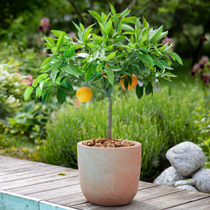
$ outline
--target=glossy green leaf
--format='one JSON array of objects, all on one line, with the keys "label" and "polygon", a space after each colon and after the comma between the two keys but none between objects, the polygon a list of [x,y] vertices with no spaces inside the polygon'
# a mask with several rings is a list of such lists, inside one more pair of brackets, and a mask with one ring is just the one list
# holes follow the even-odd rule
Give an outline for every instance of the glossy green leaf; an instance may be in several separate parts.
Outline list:
[{"label": "glossy green leaf", "polygon": [[109,68],[105,69],[107,70],[107,75],[109,83],[113,86],[114,84],[114,75],[113,71]]},{"label": "glossy green leaf", "polygon": [[174,52],[169,52],[167,53],[171,56],[173,60],[177,60],[179,64],[183,65],[182,61],[179,55]]},{"label": "glossy green leaf", "polygon": [[36,97],[39,98],[41,97],[42,91],[40,87],[38,86],[36,89]]},{"label": "glossy green leaf", "polygon": [[42,79],[44,79],[48,77],[48,74],[42,74],[38,76],[32,84],[34,86],[39,83]]},{"label": "glossy green leaf", "polygon": [[57,93],[57,99],[60,104],[63,104],[65,102],[66,98],[66,93],[60,88],[58,88]]},{"label": "glossy green leaf", "polygon": [[115,52],[114,52],[110,54],[106,57],[106,60],[110,60],[115,57],[115,56],[117,52],[116,50]]},{"label": "glossy green leaf", "polygon": [[49,58],[45,59],[45,61],[41,64],[41,68],[50,63],[53,57],[47,57]]},{"label": "glossy green leaf", "polygon": [[136,87],[136,94],[139,100],[143,95],[143,91],[144,89],[142,85],[141,88],[138,84]]},{"label": "glossy green leaf", "polygon": [[96,12],[91,10],[88,10],[88,11],[94,18],[100,22],[102,22],[101,16]]},{"label": "glossy green leaf", "polygon": [[151,37],[150,38],[151,43],[152,42],[157,40],[160,36],[162,32],[163,26],[160,27],[155,31],[153,33]]},{"label": "glossy green leaf", "polygon": [[54,84],[57,74],[57,70],[62,63],[62,61],[59,61],[57,62],[53,65],[52,70],[51,77]]},{"label": "glossy green leaf", "polygon": [[89,80],[91,76],[92,69],[90,69],[86,72],[85,77],[85,82],[89,81]]},{"label": "glossy green leaf", "polygon": [[64,66],[62,66],[61,65],[60,70],[65,72],[68,73],[69,73],[77,77],[81,76],[83,74],[79,68],[78,66],[72,64],[68,64]]},{"label": "glossy green leaf", "polygon": [[55,47],[56,46],[55,43],[52,38],[44,36],[44,38],[51,47]]},{"label": "glossy green leaf", "polygon": [[67,58],[68,57],[72,57],[72,56],[75,52],[77,45],[77,44],[74,45],[69,48],[70,49],[66,51]]},{"label": "glossy green leaf", "polygon": [[64,34],[61,34],[59,37],[57,44],[57,50],[59,50],[63,43],[64,39]]},{"label": "glossy green leaf", "polygon": [[27,101],[32,93],[33,91],[33,87],[31,86],[29,87],[28,87],[24,93],[24,100],[26,100]]},{"label": "glossy green leaf", "polygon": [[148,83],[145,90],[147,96],[148,95],[151,93],[153,93],[153,87],[151,83]]}]

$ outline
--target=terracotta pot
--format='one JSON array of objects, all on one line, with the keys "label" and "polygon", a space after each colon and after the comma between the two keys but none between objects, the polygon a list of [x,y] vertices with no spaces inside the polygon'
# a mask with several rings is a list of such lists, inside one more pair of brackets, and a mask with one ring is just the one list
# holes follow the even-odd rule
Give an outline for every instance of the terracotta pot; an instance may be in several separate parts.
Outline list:
[{"label": "terracotta pot", "polygon": [[137,192],[139,183],[141,164],[141,143],[135,142],[135,146],[130,147],[112,148],[89,147],[82,144],[80,141],[77,145],[78,160],[78,164],[81,188],[84,195],[88,201],[94,204],[106,206],[113,206],[122,205],[130,203],[135,196]]}]

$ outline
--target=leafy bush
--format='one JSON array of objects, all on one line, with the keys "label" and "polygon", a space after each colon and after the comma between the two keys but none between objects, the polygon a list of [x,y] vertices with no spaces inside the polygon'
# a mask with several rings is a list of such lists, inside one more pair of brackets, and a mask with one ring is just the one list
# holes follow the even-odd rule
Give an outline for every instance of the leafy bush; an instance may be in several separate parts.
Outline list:
[{"label": "leafy bush", "polygon": [[13,44],[3,43],[0,44],[1,49],[3,49],[0,52],[1,61],[7,62],[11,59],[15,59],[19,64],[19,72],[21,72],[23,74],[27,75],[29,74],[35,77],[37,76],[40,69],[39,67],[46,56],[46,55],[41,54],[34,51],[36,50],[32,49],[23,49],[25,48],[21,46],[21,43],[18,43],[14,42]]},{"label": "leafy bush", "polygon": [[8,62],[9,63],[1,64],[0,65],[0,118],[4,118],[9,115],[13,114],[17,109],[19,105],[20,105],[19,100],[23,100],[23,92],[25,88],[26,90],[27,83],[23,81],[24,77],[19,73],[18,64],[17,62],[13,62],[13,59]]},{"label": "leafy bush", "polygon": [[[167,88],[158,91],[154,96],[144,97],[139,101],[134,97],[134,92],[130,92],[120,97],[115,94],[113,102],[113,137],[120,139],[125,139],[137,141],[142,143],[142,163],[141,180],[145,180],[150,181],[165,168],[169,165],[165,157],[166,150],[182,141],[189,141],[196,142],[199,135],[199,126],[194,122],[201,110],[195,109],[199,104],[202,99],[202,93],[193,91],[189,92],[176,92],[171,95]],[[106,136],[107,99],[101,101],[87,104],[79,104],[79,109],[68,105],[64,107],[54,116],[52,120],[47,126],[47,131],[48,137],[41,151],[43,157],[48,163],[71,167],[77,167],[76,143],[80,141],[100,137]]]}]

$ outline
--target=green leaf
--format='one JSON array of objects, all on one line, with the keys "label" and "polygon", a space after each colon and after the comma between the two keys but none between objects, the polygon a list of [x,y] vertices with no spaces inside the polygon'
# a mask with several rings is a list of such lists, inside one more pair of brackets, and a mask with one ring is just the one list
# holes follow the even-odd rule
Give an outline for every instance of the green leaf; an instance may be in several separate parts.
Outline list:
[{"label": "green leaf", "polygon": [[73,90],[73,88],[71,84],[65,81],[63,83],[62,81],[60,88],[67,94],[71,94]]},{"label": "green leaf", "polygon": [[57,99],[60,104],[63,104],[65,102],[66,98],[66,93],[60,88],[58,88],[57,93]]},{"label": "green leaf", "polygon": [[143,85],[141,88],[138,84],[136,87],[136,94],[139,100],[143,95],[143,88],[144,90]]},{"label": "green leaf", "polygon": [[153,66],[153,59],[151,58],[152,57],[147,54],[145,55],[146,54],[141,54],[137,56],[140,58],[138,59],[140,59],[145,63],[150,64],[148,65]]},{"label": "green leaf", "polygon": [[24,100],[28,101],[26,100],[28,100],[30,96],[33,91],[33,87],[31,86],[27,88],[24,94]]},{"label": "green leaf", "polygon": [[63,43],[64,39],[64,34],[61,34],[59,37],[57,44],[57,50],[59,50]]},{"label": "green leaf", "polygon": [[124,17],[128,15],[128,14],[132,11],[127,9],[127,8],[118,16],[120,17]]},{"label": "green leaf", "polygon": [[143,18],[143,28],[144,28],[148,29],[149,27],[149,23],[145,20],[147,19]]},{"label": "green leaf", "polygon": [[79,68],[78,66],[72,64],[68,64],[64,66],[59,67],[61,68],[59,69],[65,72],[69,73],[77,77],[81,76],[83,74]]},{"label": "green leaf", "polygon": [[53,65],[52,70],[51,77],[54,84],[57,74],[57,70],[62,63],[62,61],[59,61],[57,62]]},{"label": "green leaf", "polygon": [[44,36],[44,38],[51,47],[55,47],[56,46],[52,38]]},{"label": "green leaf", "polygon": [[134,29],[130,26],[126,24],[124,24],[119,28],[122,30],[130,31],[134,31]]},{"label": "green leaf", "polygon": [[97,46],[91,43],[87,43],[88,47],[89,47],[93,49],[97,47]]},{"label": "green leaf", "polygon": [[155,41],[157,42],[161,40],[162,39],[167,36],[168,32],[168,31],[162,33],[161,34],[157,40]]},{"label": "green leaf", "polygon": [[94,18],[100,22],[102,22],[102,18],[101,17],[97,12],[90,10],[87,11],[94,17]]},{"label": "green leaf", "polygon": [[69,48],[70,49],[66,51],[67,58],[68,57],[72,57],[72,56],[75,52],[77,45],[77,44],[74,45]]},{"label": "green leaf", "polygon": [[177,60],[179,64],[183,65],[182,60],[179,56],[179,55],[174,52],[169,52],[167,53],[171,56],[173,60]]},{"label": "green leaf", "polygon": [[61,34],[64,34],[65,36],[66,33],[62,31],[56,30],[51,30],[51,31],[55,36],[60,37]]},{"label": "green leaf", "polygon": [[91,76],[92,69],[90,69],[86,72],[85,77],[85,82],[89,81],[89,80]]},{"label": "green leaf", "polygon": [[45,59],[45,61],[41,64],[41,68],[50,63],[53,57],[47,57],[49,58]]},{"label": "green leaf", "polygon": [[110,5],[111,11],[113,15],[114,19],[114,25],[117,30],[119,21],[119,19],[118,21],[115,9],[111,3],[109,3]]},{"label": "green leaf", "polygon": [[157,40],[161,34],[162,32],[163,26],[160,27],[156,30],[155,30],[150,38],[151,43],[152,42]]},{"label": "green leaf", "polygon": [[42,74],[38,76],[32,84],[34,86],[41,81],[41,80],[46,78],[47,76],[48,78],[48,74]]},{"label": "green leaf", "polygon": [[146,91],[145,89],[146,95],[150,95],[148,94],[153,93],[153,87],[151,83],[148,83],[146,87]]},{"label": "green leaf", "polygon": [[126,90],[128,89],[128,77],[125,77],[124,81],[124,85]]},{"label": "green leaf", "polygon": [[114,55],[118,52],[116,51],[110,54],[106,57],[106,60],[110,60],[116,56]]},{"label": "green leaf", "polygon": [[162,75],[163,76],[176,77],[177,77],[177,76],[169,72],[167,72]]},{"label": "green leaf", "polygon": [[45,72],[51,71],[49,70],[53,67],[50,65],[45,65],[40,72],[40,73]]},{"label": "green leaf", "polygon": [[105,69],[107,70],[107,75],[109,83],[113,86],[114,84],[114,75],[113,71],[109,68]]},{"label": "green leaf", "polygon": [[36,97],[39,98],[41,97],[42,91],[40,87],[38,86],[36,89]]}]

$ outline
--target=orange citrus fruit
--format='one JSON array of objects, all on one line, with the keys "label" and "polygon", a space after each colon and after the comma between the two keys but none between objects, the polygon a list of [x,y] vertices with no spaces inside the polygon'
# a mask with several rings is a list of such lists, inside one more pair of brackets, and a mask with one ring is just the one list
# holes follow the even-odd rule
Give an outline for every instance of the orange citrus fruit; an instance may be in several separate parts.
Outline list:
[{"label": "orange citrus fruit", "polygon": [[[128,86],[127,90],[130,90],[137,86],[137,79],[135,75],[133,75],[131,76],[132,82],[131,86],[129,83]],[[120,84],[122,88],[126,90],[125,86],[124,85],[124,80],[125,78],[122,77],[125,77],[127,75],[124,75],[120,78],[123,78],[123,79],[120,80]]]},{"label": "orange citrus fruit", "polygon": [[86,87],[82,87],[78,89],[76,93],[76,95],[77,99],[81,102],[87,102],[91,100],[93,93],[92,95],[92,90],[90,88]]}]

